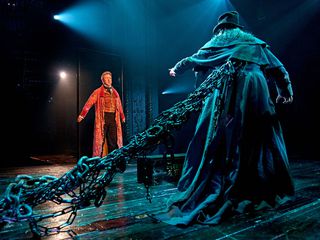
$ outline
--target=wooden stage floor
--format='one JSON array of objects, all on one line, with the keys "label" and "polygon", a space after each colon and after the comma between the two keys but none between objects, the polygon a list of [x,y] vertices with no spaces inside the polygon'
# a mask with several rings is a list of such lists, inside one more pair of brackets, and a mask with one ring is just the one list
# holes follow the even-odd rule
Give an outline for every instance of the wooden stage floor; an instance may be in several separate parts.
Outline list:
[{"label": "wooden stage floor", "polygon": [[[134,163],[128,165],[127,170],[122,174],[117,174],[108,188],[107,197],[101,207],[97,208],[92,206],[79,210],[76,218],[70,228],[77,233],[77,239],[207,239],[231,239],[236,240],[241,239],[275,239],[279,240],[286,239],[309,239],[320,239],[320,161],[306,160],[293,160],[291,164],[292,174],[294,178],[296,190],[296,199],[285,207],[277,210],[271,210],[235,216],[216,226],[205,226],[196,224],[190,227],[183,228],[155,222],[146,214],[158,212],[164,209],[166,200],[176,189],[174,183],[164,182],[151,187],[152,202],[147,201],[145,197],[146,191],[143,184],[137,183],[137,169]],[[47,175],[61,176],[75,165],[69,164],[45,164],[30,166],[4,168],[0,169],[0,194],[4,192],[6,186],[19,174],[25,174],[34,176]],[[0,228],[0,239],[32,239],[33,237],[26,222],[5,225]],[[65,232],[46,237],[42,239],[66,239],[70,238]]]}]

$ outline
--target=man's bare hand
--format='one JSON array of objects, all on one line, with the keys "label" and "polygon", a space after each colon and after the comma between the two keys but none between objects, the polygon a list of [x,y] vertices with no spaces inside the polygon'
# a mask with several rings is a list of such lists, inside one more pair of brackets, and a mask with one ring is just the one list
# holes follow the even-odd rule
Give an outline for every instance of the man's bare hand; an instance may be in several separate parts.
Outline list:
[{"label": "man's bare hand", "polygon": [[79,123],[85,118],[79,115],[77,119],[77,122]]}]

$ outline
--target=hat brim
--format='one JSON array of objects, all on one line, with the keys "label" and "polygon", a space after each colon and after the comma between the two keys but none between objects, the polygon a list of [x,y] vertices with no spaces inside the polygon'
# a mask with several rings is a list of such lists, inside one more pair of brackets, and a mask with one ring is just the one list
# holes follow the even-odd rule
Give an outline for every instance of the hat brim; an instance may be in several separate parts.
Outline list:
[{"label": "hat brim", "polygon": [[238,28],[243,29],[244,27],[244,26],[233,23],[219,23],[221,24],[217,24],[213,29],[213,33],[217,33],[219,30],[224,28],[227,29]]}]

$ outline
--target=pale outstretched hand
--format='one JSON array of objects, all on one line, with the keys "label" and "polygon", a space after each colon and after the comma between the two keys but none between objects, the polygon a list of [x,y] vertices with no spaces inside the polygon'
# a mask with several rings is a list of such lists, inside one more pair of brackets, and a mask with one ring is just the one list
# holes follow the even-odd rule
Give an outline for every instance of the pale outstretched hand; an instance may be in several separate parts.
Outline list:
[{"label": "pale outstretched hand", "polygon": [[175,72],[174,68],[170,68],[169,70],[169,74],[171,77],[175,77],[176,76],[176,72]]},{"label": "pale outstretched hand", "polygon": [[293,96],[288,97],[284,97],[279,95],[278,97],[277,95],[276,102],[276,103],[289,104],[291,104],[293,101]]}]

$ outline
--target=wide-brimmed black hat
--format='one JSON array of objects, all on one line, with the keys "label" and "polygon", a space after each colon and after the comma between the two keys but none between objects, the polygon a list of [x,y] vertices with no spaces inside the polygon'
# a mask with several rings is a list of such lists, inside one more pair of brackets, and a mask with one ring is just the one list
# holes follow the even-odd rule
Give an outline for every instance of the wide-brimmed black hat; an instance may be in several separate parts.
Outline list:
[{"label": "wide-brimmed black hat", "polygon": [[217,25],[213,28],[213,33],[217,33],[220,29],[226,29],[239,28],[243,28],[243,26],[239,24],[239,13],[236,11],[231,11],[225,13],[220,16],[219,16]]}]

